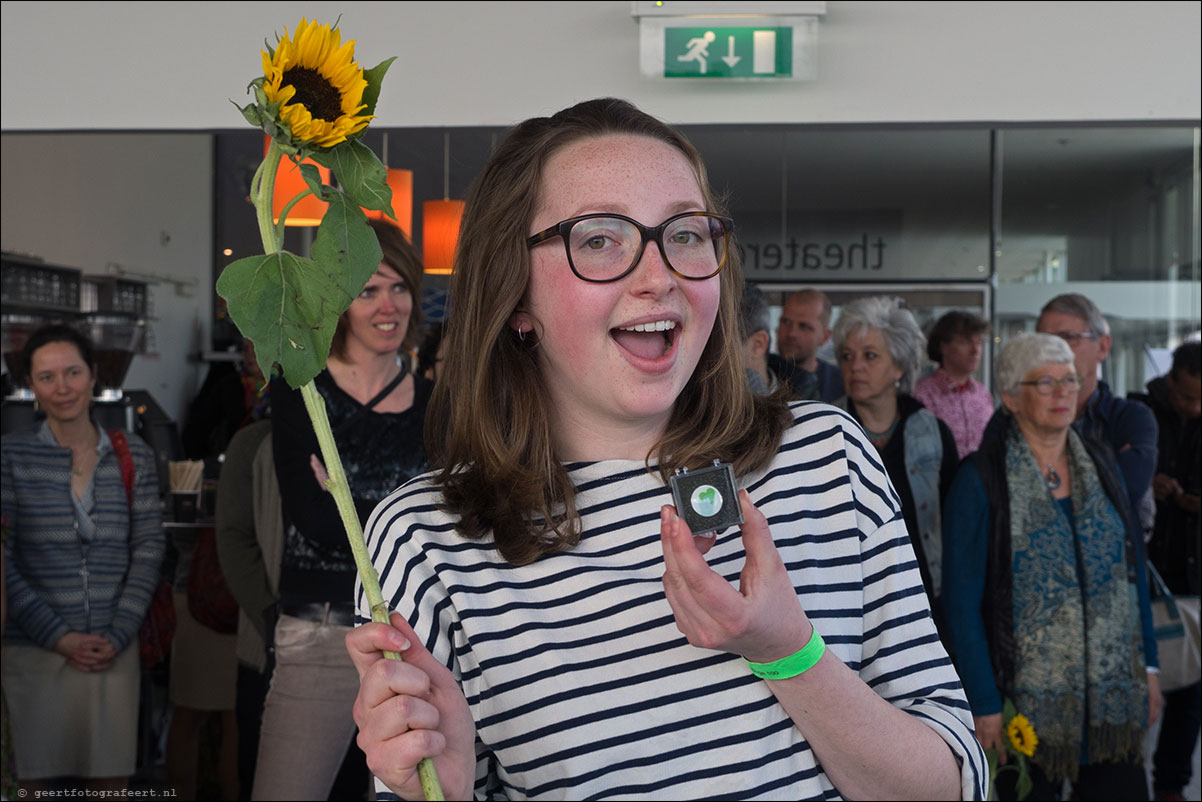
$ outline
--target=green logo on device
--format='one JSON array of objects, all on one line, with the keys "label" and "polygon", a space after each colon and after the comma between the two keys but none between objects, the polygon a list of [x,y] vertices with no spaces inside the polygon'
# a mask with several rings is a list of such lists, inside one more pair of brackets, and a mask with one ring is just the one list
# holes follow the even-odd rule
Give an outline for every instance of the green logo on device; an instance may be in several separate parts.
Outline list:
[{"label": "green logo on device", "polygon": [[698,514],[705,517],[712,517],[720,511],[723,505],[723,498],[720,492],[714,487],[710,485],[699,485],[691,495],[690,502],[693,510]]}]

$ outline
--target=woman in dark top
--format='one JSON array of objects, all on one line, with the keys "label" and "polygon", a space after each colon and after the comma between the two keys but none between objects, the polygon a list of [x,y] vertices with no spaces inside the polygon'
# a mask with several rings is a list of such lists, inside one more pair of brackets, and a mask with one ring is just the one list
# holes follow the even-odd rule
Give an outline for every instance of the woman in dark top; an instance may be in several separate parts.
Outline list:
[{"label": "woman in dark top", "polygon": [[[352,746],[365,792],[368,782],[366,766],[353,741],[355,727],[350,711],[358,689],[358,677],[342,643],[353,622],[353,594],[356,572],[348,541],[332,495],[324,491],[318,443],[300,393],[278,379],[273,384],[273,454],[284,514],[285,542],[281,568],[279,613],[274,632],[276,665],[265,706],[253,798],[327,799],[348,746]],[[384,253],[380,267],[339,321],[326,369],[314,381],[323,398],[361,525],[365,525],[376,504],[399,485],[427,469],[422,433],[432,382],[410,372],[401,354],[415,345],[419,322],[422,267],[418,256],[401,231],[387,222],[371,221]]]},{"label": "woman in dark top", "polygon": [[905,522],[918,560],[921,576],[941,632],[942,628],[936,600],[940,593],[941,567],[941,507],[958,463],[955,441],[950,429],[910,395],[926,341],[911,313],[901,306],[900,299],[875,296],[855,300],[843,308],[834,328],[835,353],[842,372],[846,396],[836,402],[860,423],[879,452],[886,471],[899,496]]}]

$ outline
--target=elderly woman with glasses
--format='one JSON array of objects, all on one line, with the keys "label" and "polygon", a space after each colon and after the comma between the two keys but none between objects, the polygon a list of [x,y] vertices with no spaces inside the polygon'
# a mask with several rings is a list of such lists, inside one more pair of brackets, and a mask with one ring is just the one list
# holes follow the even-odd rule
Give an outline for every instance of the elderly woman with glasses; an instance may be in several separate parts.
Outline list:
[{"label": "elderly woman with glasses", "polygon": [[[944,605],[951,638],[951,651],[965,685],[981,745],[1003,754],[1003,702],[1008,699],[1032,724],[1039,740],[1033,758],[1034,799],[1057,798],[1062,780],[1072,780],[1076,799],[1148,799],[1141,747],[1145,728],[1158,716],[1160,701],[1142,542],[1113,455],[1106,447],[1072,430],[1080,384],[1071,348],[1062,338],[1044,334],[1024,334],[1006,344],[996,362],[998,387],[1010,416],[1006,435],[989,441],[960,466],[944,509]],[[1013,781],[998,779],[1001,798],[1013,798]]]},{"label": "elderly woman with glasses", "polygon": [[[894,495],[859,426],[829,405],[753,394],[744,372],[738,315],[743,280],[737,252],[697,151],[680,133],[623,101],[603,98],[522,123],[496,148],[468,196],[452,282],[445,374],[438,380],[427,425],[436,472],[407,483],[376,508],[367,536],[394,624],[368,623],[346,641],[362,679],[355,712],[363,748],[381,783],[407,799],[421,795],[416,766],[431,757],[447,798],[981,798],[984,766],[958,679],[933,627]],[[383,650],[404,652],[404,663],[382,659]],[[361,594],[360,619],[371,618]]]},{"label": "elderly woman with glasses", "polygon": [[856,299],[842,309],[834,328],[835,355],[842,372],[846,396],[835,402],[861,424],[875,448],[900,499],[902,514],[916,554],[924,587],[939,620],[936,601],[940,592],[941,568],[941,507],[958,461],[955,440],[950,428],[910,395],[925,347],[925,339],[911,312],[904,308],[900,299],[874,296]]}]

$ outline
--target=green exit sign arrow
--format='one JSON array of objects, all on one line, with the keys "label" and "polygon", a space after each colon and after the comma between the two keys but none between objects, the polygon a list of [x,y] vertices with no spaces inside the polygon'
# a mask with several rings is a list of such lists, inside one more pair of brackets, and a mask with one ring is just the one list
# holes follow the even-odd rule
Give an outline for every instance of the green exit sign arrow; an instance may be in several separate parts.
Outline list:
[{"label": "green exit sign arrow", "polygon": [[670,27],[664,29],[664,78],[791,78],[793,70],[792,57],[793,33],[791,27]]}]

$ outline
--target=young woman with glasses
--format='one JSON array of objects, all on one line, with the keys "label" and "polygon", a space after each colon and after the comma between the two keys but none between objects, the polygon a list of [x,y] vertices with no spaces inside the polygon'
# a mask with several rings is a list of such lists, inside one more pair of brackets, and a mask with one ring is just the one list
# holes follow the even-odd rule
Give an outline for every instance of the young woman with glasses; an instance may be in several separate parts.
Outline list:
[{"label": "young woman with glasses", "polygon": [[[936,635],[894,492],[858,425],[832,406],[752,395],[739,354],[738,313],[742,276],[727,219],[712,195],[700,157],[682,135],[622,100],[593,100],[519,125],[498,148],[468,196],[452,287],[446,366],[433,398],[426,434],[437,472],[408,483],[375,509],[367,535],[394,625],[366,624],[346,639],[362,680],[354,716],[379,789],[419,798],[417,762],[432,756],[447,798],[807,798],[816,796],[970,798],[983,794],[984,766],[957,678]],[[669,479],[717,461],[731,463],[740,490],[698,486],[689,499],[740,510],[745,523],[692,534],[673,505]],[[382,650],[403,651],[404,663],[384,660]],[[371,617],[360,594],[360,620]]]}]

